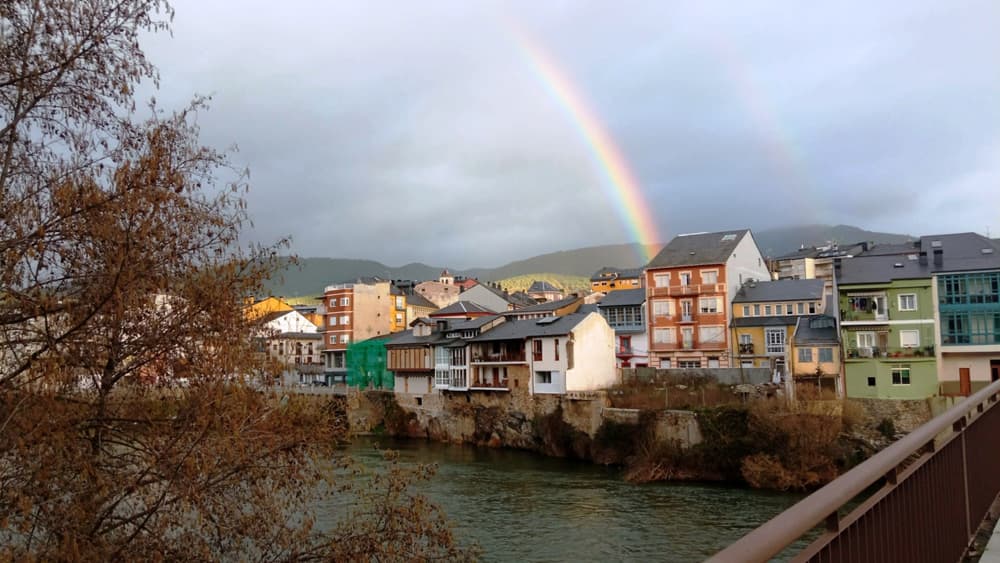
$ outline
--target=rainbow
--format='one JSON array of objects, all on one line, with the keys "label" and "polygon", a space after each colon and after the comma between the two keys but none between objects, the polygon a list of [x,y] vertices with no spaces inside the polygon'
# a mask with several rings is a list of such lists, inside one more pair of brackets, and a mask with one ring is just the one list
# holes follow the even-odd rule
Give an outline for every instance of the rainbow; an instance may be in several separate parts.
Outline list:
[{"label": "rainbow", "polygon": [[621,151],[577,87],[537,40],[533,39],[507,19],[507,27],[535,76],[564,111],[578,130],[608,181],[606,187],[621,219],[633,240],[639,243],[639,256],[647,264],[657,251],[660,238],[650,207],[644,197],[640,186]]}]

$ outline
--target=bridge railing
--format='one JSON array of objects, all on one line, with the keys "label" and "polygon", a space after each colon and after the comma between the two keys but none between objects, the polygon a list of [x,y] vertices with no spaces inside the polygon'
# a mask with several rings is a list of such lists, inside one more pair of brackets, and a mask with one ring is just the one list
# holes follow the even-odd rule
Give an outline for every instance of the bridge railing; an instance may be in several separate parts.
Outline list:
[{"label": "bridge railing", "polygon": [[[793,561],[957,561],[962,558],[1000,489],[1000,380],[991,384],[915,430],[715,555],[708,561],[733,562],[766,561],[807,537],[814,528],[825,523],[825,531],[802,551],[793,557]],[[846,514],[845,506],[876,486],[877,490]]]}]

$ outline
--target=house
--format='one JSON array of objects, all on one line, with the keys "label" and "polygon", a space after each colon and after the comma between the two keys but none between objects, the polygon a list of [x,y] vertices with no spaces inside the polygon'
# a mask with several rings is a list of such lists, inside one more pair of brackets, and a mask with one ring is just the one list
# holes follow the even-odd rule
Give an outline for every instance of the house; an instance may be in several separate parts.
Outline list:
[{"label": "house", "polygon": [[747,229],[676,236],[644,267],[647,333],[651,336],[650,351],[650,366],[665,368],[731,367],[735,362],[730,360],[728,329],[732,317],[729,305],[744,281],[770,279],[770,274],[751,232]]},{"label": "house", "polygon": [[390,300],[392,304],[390,313],[390,332],[393,333],[406,330],[408,322],[407,311],[408,313],[407,302],[407,297],[404,292],[393,284],[390,284]]},{"label": "house", "polygon": [[732,353],[737,366],[767,368],[772,371],[774,382],[784,381],[790,371],[793,355],[793,334],[799,319],[806,315],[823,315],[826,307],[825,281],[817,279],[787,279],[771,281],[748,280],[740,287],[732,301]]},{"label": "house", "polygon": [[454,276],[453,284],[457,286],[464,291],[469,289],[479,284],[478,280],[474,278],[470,278],[465,276]]},{"label": "house", "polygon": [[417,293],[406,294],[406,318],[412,323],[413,320],[421,317],[426,317],[431,313],[439,309],[436,305]]},{"label": "house", "polygon": [[799,316],[792,337],[793,346],[791,370],[795,381],[812,383],[823,389],[830,389],[842,397],[844,389],[841,376],[841,361],[840,344],[836,318],[831,315]]},{"label": "house", "polygon": [[314,324],[297,310],[272,311],[259,319],[259,329],[263,340],[262,345],[268,356],[282,367],[279,384],[288,385],[297,383],[310,384],[324,381],[322,354],[322,335]]},{"label": "house", "polygon": [[435,304],[437,308],[445,307],[454,303],[460,299],[461,288],[452,283],[453,277],[443,275],[441,279],[447,280],[448,283],[440,281],[427,281],[417,284],[414,288],[414,293]]},{"label": "house", "polygon": [[833,263],[836,258],[849,258],[869,251],[873,245],[867,242],[845,245],[840,245],[834,241],[822,246],[803,246],[797,251],[775,258],[772,264],[775,276],[778,280],[795,279],[820,279],[826,282],[828,290],[832,294],[833,275]]},{"label": "house", "polygon": [[565,295],[563,291],[552,284],[546,281],[535,280],[531,285],[527,291],[527,295],[539,302],[557,301],[563,299]]},{"label": "house", "polygon": [[486,316],[494,316],[498,312],[486,308],[478,304],[462,300],[433,312],[428,316],[433,319],[471,319]]},{"label": "house", "polygon": [[643,287],[642,283],[643,277],[642,268],[628,269],[621,268],[603,267],[592,275],[590,279],[591,289],[594,292],[607,293],[612,291],[625,290],[630,290]]},{"label": "house", "polygon": [[922,251],[917,260],[926,257],[935,272],[932,279],[933,303],[937,304],[935,318],[938,329],[935,342],[938,353],[938,377],[941,393],[947,395],[969,395],[991,382],[1000,379],[1000,242],[974,233],[956,234],[920,237]]},{"label": "house", "polygon": [[465,289],[460,294],[460,300],[474,303],[495,312],[500,312],[513,310],[514,305],[509,299],[507,293],[492,284],[477,284]]},{"label": "house", "polygon": [[405,317],[405,301],[402,309],[398,308],[398,295],[393,295],[391,281],[376,277],[363,277],[352,281],[326,286],[323,296],[323,309],[326,321],[323,334],[325,371],[328,382],[344,381],[347,374],[346,352],[350,343],[388,334],[405,326],[398,322],[397,314]]},{"label": "house", "polygon": [[617,289],[609,292],[598,304],[599,311],[616,333],[615,351],[618,367],[648,367],[649,353],[647,327],[644,313],[645,309],[646,295],[644,287],[633,289]]},{"label": "house", "polygon": [[938,378],[935,353],[935,311],[931,268],[926,257],[917,252],[909,254],[882,254],[857,256],[847,260],[835,260],[834,266],[840,316],[841,339],[844,349],[844,376],[847,397],[895,399],[923,399],[938,394]]},{"label": "house", "polygon": [[471,339],[464,369],[468,370],[468,380],[456,379],[438,381],[439,388],[450,391],[461,390],[512,391],[517,389],[526,390],[530,394],[564,394],[576,391],[591,391],[612,386],[617,380],[614,355],[614,332],[601,315],[596,313],[581,314],[577,313],[564,316],[505,322]]},{"label": "house", "polygon": [[324,316],[318,305],[294,305],[293,308],[305,317],[311,322],[318,327],[322,327],[324,324]]},{"label": "house", "polygon": [[583,299],[575,295],[572,295],[556,301],[538,303],[531,306],[520,308],[506,313],[511,320],[517,320],[534,319],[555,316],[563,316],[576,312],[583,303]]}]

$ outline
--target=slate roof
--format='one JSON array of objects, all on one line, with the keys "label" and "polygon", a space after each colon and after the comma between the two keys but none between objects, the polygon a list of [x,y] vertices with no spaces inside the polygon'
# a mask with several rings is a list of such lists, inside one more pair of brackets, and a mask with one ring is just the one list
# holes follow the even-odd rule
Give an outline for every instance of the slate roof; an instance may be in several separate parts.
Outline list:
[{"label": "slate roof", "polygon": [[540,303],[530,306],[518,309],[517,309],[508,313],[516,315],[523,313],[543,312],[554,311],[572,304],[581,299],[580,297],[573,295],[554,301]]},{"label": "slate roof", "polygon": [[412,294],[408,294],[406,297],[407,304],[417,307],[432,309],[437,309],[436,305],[418,293],[414,293]]},{"label": "slate roof", "polygon": [[602,308],[617,306],[630,306],[643,304],[646,300],[646,290],[643,288],[620,290],[609,292],[597,305]]},{"label": "slate roof", "polygon": [[429,335],[425,336],[415,336],[412,330],[392,334],[391,338],[385,342],[386,346],[396,346],[433,345],[445,341],[444,335],[440,332],[433,332]]},{"label": "slate roof", "polygon": [[860,253],[858,256],[878,256],[895,255],[911,253],[919,251],[919,241],[907,241],[909,242],[896,243],[877,244],[865,251]]},{"label": "slate roof", "polygon": [[650,268],[704,265],[721,264],[726,262],[733,251],[745,236],[751,235],[749,229],[706,233],[701,233],[675,236],[645,267]]},{"label": "slate roof", "polygon": [[449,332],[459,330],[468,330],[477,329],[487,324],[496,320],[501,315],[494,315],[490,316],[484,316],[472,319],[449,322],[446,330]]},{"label": "slate roof", "polygon": [[640,268],[629,269],[608,267],[603,267],[591,276],[590,281],[594,282],[601,281],[605,281],[611,279],[630,279],[642,277],[642,269]]},{"label": "slate roof", "polygon": [[[795,344],[835,344],[839,342],[835,319],[833,317],[825,315],[817,315],[815,316],[804,316],[799,318],[794,334],[794,340]],[[819,328],[812,326],[815,324],[824,323],[832,326]]]},{"label": "slate roof", "polygon": [[536,300],[522,291],[520,292],[516,292],[508,296],[508,300],[517,307],[521,307],[521,308],[533,306],[539,303]]},{"label": "slate roof", "polygon": [[824,294],[824,280],[818,279],[790,279],[788,280],[781,280],[744,283],[733,299],[733,303],[743,303],[800,300],[820,300]]},{"label": "slate roof", "polygon": [[791,315],[786,315],[782,316],[760,316],[742,317],[734,318],[732,322],[732,327],[748,327],[771,326],[790,326],[796,324],[798,317]]},{"label": "slate roof", "polygon": [[432,317],[438,316],[457,315],[467,313],[479,314],[484,313],[494,314],[496,312],[486,308],[474,302],[463,301],[459,301],[446,307],[431,313]]},{"label": "slate roof", "polygon": [[482,342],[504,340],[514,340],[538,337],[563,335],[568,334],[590,314],[574,313],[560,317],[548,317],[541,319],[536,319],[509,321],[481,335],[471,339],[471,342]]},{"label": "slate roof", "polygon": [[[876,283],[887,283],[893,280],[928,278],[937,273],[1000,269],[1000,246],[992,240],[975,233],[956,233],[921,237],[919,243],[909,253],[890,255],[874,255],[864,254],[842,262],[837,278],[838,285],[846,285]],[[942,265],[934,265],[935,242],[941,243],[939,247],[942,252]],[[927,264],[920,264],[919,252],[927,252]]]},{"label": "slate roof", "polygon": [[535,280],[528,289],[528,293],[555,292],[561,293],[563,291],[556,287],[547,281]]}]

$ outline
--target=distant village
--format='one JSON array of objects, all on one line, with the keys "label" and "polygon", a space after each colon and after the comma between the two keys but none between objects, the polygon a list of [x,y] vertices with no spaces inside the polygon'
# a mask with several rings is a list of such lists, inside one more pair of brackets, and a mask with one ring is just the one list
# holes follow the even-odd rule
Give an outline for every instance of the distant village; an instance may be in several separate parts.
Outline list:
[{"label": "distant village", "polygon": [[316,306],[290,305],[276,296],[258,300],[248,310],[260,323],[267,353],[285,367],[277,384],[289,386],[346,386],[392,389],[400,404],[418,407],[463,394],[574,395],[608,388],[621,380],[623,370],[694,371],[734,381],[766,381],[790,387],[810,385],[850,398],[905,399],[967,395],[1000,378],[1000,242],[971,232],[928,236],[902,244],[829,244],[770,259],[763,256],[749,229],[675,236],[643,269],[602,268],[590,277],[590,289],[569,294],[547,282],[537,280],[527,291],[510,293],[496,284],[442,272],[438,279],[426,281],[361,278],[327,285]]}]

